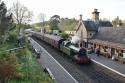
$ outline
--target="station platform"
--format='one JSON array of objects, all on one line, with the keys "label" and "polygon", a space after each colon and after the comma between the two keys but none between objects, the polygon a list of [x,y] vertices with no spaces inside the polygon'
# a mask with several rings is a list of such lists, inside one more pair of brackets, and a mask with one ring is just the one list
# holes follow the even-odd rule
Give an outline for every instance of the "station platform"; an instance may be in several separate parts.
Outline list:
[{"label": "station platform", "polygon": [[41,67],[46,68],[48,68],[51,72],[52,75],[55,80],[55,83],[79,83],[73,78],[75,77],[73,77],[69,74],[65,68],[62,67],[64,66],[61,66],[59,62],[52,57],[46,50],[35,41],[31,38],[28,38],[28,39],[33,47],[35,49],[41,53],[40,58],[39,60],[38,58],[39,64],[40,62]]},{"label": "station platform", "polygon": [[125,77],[125,64],[123,64],[123,63],[118,61],[114,61],[110,58],[106,58],[106,57],[99,55],[101,56],[98,56],[94,53],[90,54],[87,55],[92,59],[93,63],[94,62],[102,66],[103,66],[108,69],[124,77]]}]

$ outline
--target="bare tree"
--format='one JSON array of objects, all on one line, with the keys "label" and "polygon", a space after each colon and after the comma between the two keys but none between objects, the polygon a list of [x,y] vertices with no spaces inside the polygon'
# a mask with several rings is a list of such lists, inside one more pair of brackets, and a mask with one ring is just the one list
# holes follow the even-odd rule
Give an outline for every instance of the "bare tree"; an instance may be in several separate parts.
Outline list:
[{"label": "bare tree", "polygon": [[39,19],[41,23],[41,27],[45,26],[44,25],[46,15],[44,13],[40,13],[38,16]]},{"label": "bare tree", "polygon": [[24,21],[23,22],[23,23],[27,23],[27,24],[31,22],[32,21],[33,13],[32,11],[28,11],[26,16],[25,17]]},{"label": "bare tree", "polygon": [[18,33],[20,33],[20,31],[22,24],[24,24],[29,23],[32,19],[33,13],[32,12],[28,10],[28,8],[23,5],[19,2],[17,1],[18,2],[14,3],[10,10],[11,10],[11,11],[13,14],[14,19],[18,26]]}]

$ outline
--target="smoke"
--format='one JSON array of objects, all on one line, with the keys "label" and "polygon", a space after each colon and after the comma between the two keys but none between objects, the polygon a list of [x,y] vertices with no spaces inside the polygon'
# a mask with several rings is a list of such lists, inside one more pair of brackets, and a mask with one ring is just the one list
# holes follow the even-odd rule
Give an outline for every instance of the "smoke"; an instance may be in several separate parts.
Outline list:
[{"label": "smoke", "polygon": [[71,43],[76,44],[80,41],[80,38],[77,36],[73,36],[71,40]]}]

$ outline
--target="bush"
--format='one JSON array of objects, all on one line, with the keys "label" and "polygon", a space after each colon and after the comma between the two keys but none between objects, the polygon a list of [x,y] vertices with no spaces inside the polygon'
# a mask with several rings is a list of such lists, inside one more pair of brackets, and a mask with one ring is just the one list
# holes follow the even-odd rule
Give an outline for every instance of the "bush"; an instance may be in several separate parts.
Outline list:
[{"label": "bush", "polygon": [[0,63],[0,81],[3,83],[4,83],[8,80],[14,76],[15,69],[15,65],[11,64],[7,61],[3,60],[1,60]]},{"label": "bush", "polygon": [[18,41],[17,40],[17,36],[18,36],[16,32],[10,32],[9,35],[9,40],[7,41],[12,42]]},{"label": "bush", "polygon": [[68,38],[68,34],[67,34],[63,32],[64,33],[60,33],[60,35],[63,39],[67,39]]}]

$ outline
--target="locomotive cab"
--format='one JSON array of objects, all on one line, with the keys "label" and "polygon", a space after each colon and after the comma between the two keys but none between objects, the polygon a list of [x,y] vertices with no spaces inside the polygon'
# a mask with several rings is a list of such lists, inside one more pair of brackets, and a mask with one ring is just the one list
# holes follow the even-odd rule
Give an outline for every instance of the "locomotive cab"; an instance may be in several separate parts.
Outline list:
[{"label": "locomotive cab", "polygon": [[90,58],[88,58],[86,49],[82,47],[82,49],[81,47],[77,55],[74,56],[74,60],[75,59],[77,63],[82,64],[87,64],[91,62]]}]

